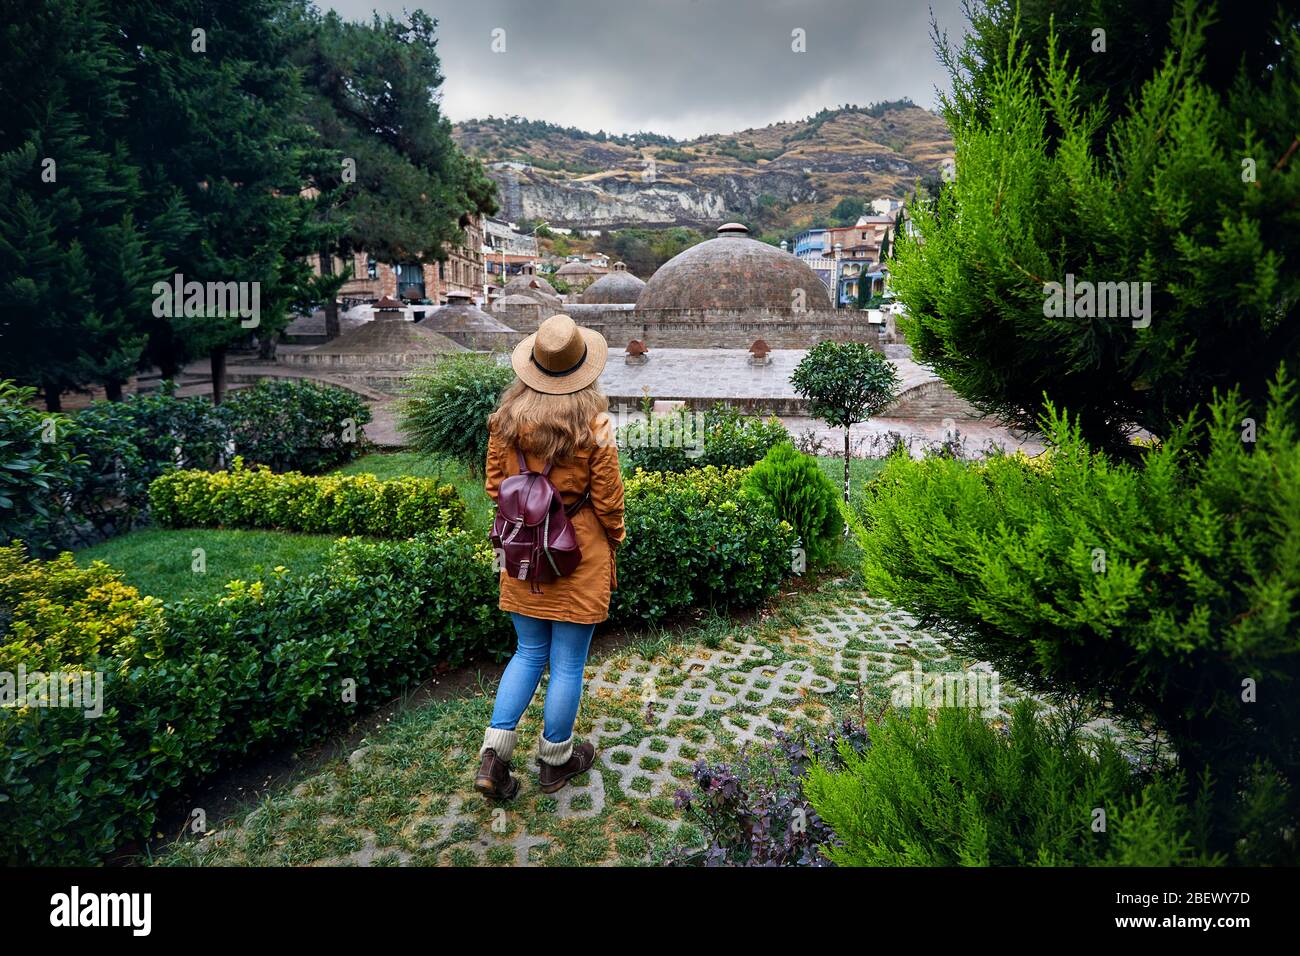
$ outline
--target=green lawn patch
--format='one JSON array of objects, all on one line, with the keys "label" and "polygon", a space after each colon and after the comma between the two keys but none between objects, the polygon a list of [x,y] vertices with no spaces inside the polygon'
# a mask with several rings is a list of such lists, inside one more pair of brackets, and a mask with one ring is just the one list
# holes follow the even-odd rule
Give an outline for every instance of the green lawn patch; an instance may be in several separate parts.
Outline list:
[{"label": "green lawn patch", "polygon": [[[238,579],[254,580],[267,574],[278,565],[305,572],[320,564],[335,538],[324,535],[307,535],[268,531],[146,528],[123,535],[78,552],[75,557],[82,566],[101,560],[122,571],[127,581],[143,594],[169,601],[190,597],[208,597],[221,594],[227,581]],[[201,549],[205,571],[195,571],[195,549]]]},{"label": "green lawn patch", "polygon": [[[884,466],[886,459],[869,459],[851,458],[850,463],[851,487],[851,502],[856,505],[860,502],[867,484],[880,473]],[[843,480],[843,456],[817,456],[817,462],[824,472],[842,492]]]}]

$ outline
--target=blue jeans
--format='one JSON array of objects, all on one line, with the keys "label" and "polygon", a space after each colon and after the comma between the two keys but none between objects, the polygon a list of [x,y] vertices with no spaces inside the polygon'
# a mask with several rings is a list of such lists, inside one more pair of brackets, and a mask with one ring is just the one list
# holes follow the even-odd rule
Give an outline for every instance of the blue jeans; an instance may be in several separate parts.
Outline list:
[{"label": "blue jeans", "polygon": [[532,699],[548,660],[550,665],[550,679],[544,702],[543,737],[551,743],[562,743],[571,737],[582,693],[584,668],[595,625],[538,619],[511,612],[518,639],[516,651],[507,666],[500,681],[490,727],[513,731]]}]

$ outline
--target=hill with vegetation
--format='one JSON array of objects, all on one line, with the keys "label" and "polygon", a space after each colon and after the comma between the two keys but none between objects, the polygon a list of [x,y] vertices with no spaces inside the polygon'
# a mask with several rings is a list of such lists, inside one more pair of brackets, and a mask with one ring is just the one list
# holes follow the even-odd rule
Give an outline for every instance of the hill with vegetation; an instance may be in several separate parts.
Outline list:
[{"label": "hill with vegetation", "polygon": [[549,222],[552,226],[601,229],[686,227],[704,230],[732,218],[748,223],[757,234],[774,233],[845,219],[858,200],[905,196],[922,179],[935,177],[952,152],[952,139],[942,118],[905,100],[863,106],[849,105],[828,109],[801,120],[684,141],[648,132],[623,135],[587,131],[516,117],[478,119],[457,124],[453,134],[464,151],[483,161],[500,188],[503,216],[520,223]]}]

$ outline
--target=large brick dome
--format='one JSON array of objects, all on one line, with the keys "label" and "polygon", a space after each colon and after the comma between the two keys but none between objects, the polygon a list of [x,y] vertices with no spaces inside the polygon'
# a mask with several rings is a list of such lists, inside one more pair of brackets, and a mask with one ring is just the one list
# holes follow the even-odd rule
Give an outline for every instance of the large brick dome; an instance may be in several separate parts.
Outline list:
[{"label": "large brick dome", "polygon": [[[730,223],[718,228],[718,236],[687,249],[660,267],[646,284],[637,301],[636,310],[677,309],[712,309],[716,310],[763,309],[784,311],[825,310],[832,307],[827,289],[815,272],[800,259],[772,245],[751,239],[744,225]],[[796,290],[802,290],[802,297],[796,295]]]}]

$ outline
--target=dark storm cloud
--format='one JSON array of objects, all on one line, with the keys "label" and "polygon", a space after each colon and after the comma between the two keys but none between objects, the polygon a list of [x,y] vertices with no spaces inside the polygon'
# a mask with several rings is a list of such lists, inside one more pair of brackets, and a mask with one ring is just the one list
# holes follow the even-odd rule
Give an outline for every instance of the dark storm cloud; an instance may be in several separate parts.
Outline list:
[{"label": "dark storm cloud", "polygon": [[[350,19],[368,18],[373,9],[393,13],[417,6],[439,20],[439,46],[447,79],[442,93],[445,112],[454,120],[490,115],[519,115],[587,129],[623,132],[646,130],[682,137],[735,130],[803,117],[824,107],[911,97],[920,106],[935,106],[934,87],[946,87],[946,75],[936,62],[928,29],[932,9],[941,28],[957,37],[965,26],[959,0],[878,0],[648,0],[644,2],[577,0],[438,0],[417,4],[379,0],[317,0]],[[792,52],[792,30],[805,30],[807,53]],[[504,29],[505,52],[492,52],[492,30]]]}]

